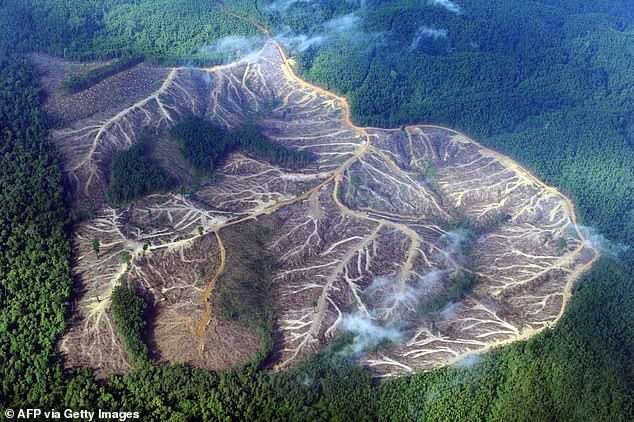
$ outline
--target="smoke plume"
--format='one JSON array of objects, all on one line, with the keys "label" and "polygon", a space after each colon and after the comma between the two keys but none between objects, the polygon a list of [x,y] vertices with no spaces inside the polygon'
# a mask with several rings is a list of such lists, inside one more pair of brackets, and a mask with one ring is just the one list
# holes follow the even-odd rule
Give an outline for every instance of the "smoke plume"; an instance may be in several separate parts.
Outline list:
[{"label": "smoke plume", "polygon": [[430,4],[442,7],[453,13],[457,14],[461,14],[462,10],[460,6],[450,0],[427,0]]},{"label": "smoke plume", "polygon": [[436,29],[425,25],[421,25],[418,29],[410,46],[410,50],[417,49],[424,37],[425,38],[430,38],[434,40],[442,39],[447,38],[448,32],[446,29]]},{"label": "smoke plume", "polygon": [[228,62],[233,61],[237,58],[248,61],[253,61],[257,59],[257,54],[264,44],[264,37],[248,37],[231,35],[220,39],[212,44],[200,48],[199,53],[215,54],[221,57]]},{"label": "smoke plume", "polygon": [[343,328],[347,331],[353,332],[355,335],[351,351],[354,356],[358,356],[365,351],[376,347],[382,343],[387,341],[394,342],[398,342],[402,340],[402,333],[399,327],[393,322],[389,322],[381,326],[375,319],[362,313],[358,312],[347,316],[343,320]]},{"label": "smoke plume", "polygon": [[407,328],[407,319],[415,315],[417,305],[423,297],[432,293],[439,285],[442,279],[447,275],[447,271],[434,268],[423,276],[417,276],[414,282],[403,285],[399,279],[387,277],[377,277],[363,292],[367,308],[345,316],[342,325],[344,330],[354,333],[354,338],[351,350],[353,355],[357,356],[387,341],[396,342],[403,340],[404,332]]},{"label": "smoke plume", "polygon": [[457,368],[471,368],[477,365],[482,359],[481,355],[475,354],[471,354],[464,357],[464,358],[457,361],[454,366]]},{"label": "smoke plume", "polygon": [[470,240],[472,233],[464,229],[458,229],[453,231],[448,232],[441,236],[438,242],[440,250],[439,254],[441,254],[446,260],[450,260],[457,263],[462,264],[466,264],[466,259],[464,252]]},{"label": "smoke plume", "polygon": [[289,27],[285,27],[281,32],[275,35],[275,38],[288,47],[299,51],[303,51],[311,47],[323,45],[335,40],[340,39],[352,44],[356,44],[362,42],[374,42],[382,35],[377,33],[370,34],[363,31],[361,27],[361,18],[355,14],[349,14],[336,17],[324,23],[316,30],[308,34],[298,34],[292,31]]},{"label": "smoke plume", "polygon": [[593,247],[599,250],[600,253],[604,256],[615,258],[629,249],[629,246],[608,240],[601,234],[595,228],[581,225],[576,225],[575,227],[581,234],[584,238],[584,244],[589,247]]},{"label": "smoke plume", "polygon": [[266,7],[267,10],[272,11],[286,12],[293,4],[298,3],[311,3],[315,0],[276,0]]}]

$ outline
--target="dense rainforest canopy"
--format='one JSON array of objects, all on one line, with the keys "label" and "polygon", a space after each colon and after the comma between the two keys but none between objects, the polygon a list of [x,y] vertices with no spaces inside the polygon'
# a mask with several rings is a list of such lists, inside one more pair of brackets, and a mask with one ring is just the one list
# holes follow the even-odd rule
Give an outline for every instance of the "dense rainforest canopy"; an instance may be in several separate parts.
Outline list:
[{"label": "dense rainforest canopy", "polygon": [[[634,420],[634,253],[628,248],[634,241],[634,72],[634,8],[629,1],[600,0],[482,1],[274,1],[226,0],[222,7],[205,0],[119,0],[70,2],[59,0],[1,0],[0,15],[0,215],[0,406],[140,411],[144,419],[164,420],[233,419],[313,419],[554,420]],[[133,312],[117,319],[117,329],[137,364],[131,373],[114,377],[108,384],[98,384],[87,370],[64,372],[54,347],[70,316],[72,278],[70,269],[69,220],[57,155],[46,137],[36,76],[24,54],[36,50],[74,59],[143,57],[166,64],[222,60],[204,47],[227,35],[262,36],[249,21],[233,18],[227,11],[252,17],[287,39],[304,77],[348,96],[356,123],[389,126],[418,122],[439,123],[461,130],[525,164],[541,178],[571,194],[584,223],[595,227],[606,236],[603,256],[577,284],[573,300],[559,324],[530,339],[496,350],[469,364],[409,376],[373,385],[370,375],[337,352],[338,343],[285,373],[260,370],[266,353],[231,371],[214,373],[175,365],[160,365],[146,358],[143,342],[143,300],[131,289],[117,291],[117,303]],[[296,42],[332,29],[331,20],[354,13],[345,36],[331,35],[309,45]]]},{"label": "dense rainforest canopy", "polygon": [[212,173],[226,156],[229,153],[239,148],[261,159],[265,159],[273,164],[288,167],[300,167],[310,162],[312,157],[309,151],[303,150],[291,150],[270,141],[258,132],[254,122],[246,123],[236,130],[232,131],[217,127],[210,123],[194,116],[188,116],[172,128],[170,133],[178,142],[182,154],[199,173]]},{"label": "dense rainforest canopy", "polygon": [[152,147],[151,135],[147,130],[142,132],[136,143],[126,150],[118,151],[113,157],[111,167],[111,181],[106,193],[106,200],[113,205],[120,205],[139,198],[145,195],[157,192],[165,192],[173,183],[167,173],[159,167],[157,163],[148,156],[147,149]]}]

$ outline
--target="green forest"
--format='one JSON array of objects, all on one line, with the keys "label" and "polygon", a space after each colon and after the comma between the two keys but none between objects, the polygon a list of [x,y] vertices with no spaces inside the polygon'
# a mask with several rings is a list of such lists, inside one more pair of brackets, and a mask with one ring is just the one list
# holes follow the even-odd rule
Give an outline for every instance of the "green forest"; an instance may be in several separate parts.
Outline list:
[{"label": "green forest", "polygon": [[[277,1],[275,9],[268,1],[138,0],[0,0],[0,202],[0,409],[26,407],[140,411],[143,420],[415,420],[634,421],[634,149],[634,8],[628,0],[549,0],[523,1],[461,0],[458,13],[426,1]],[[296,51],[300,73],[313,82],[344,94],[350,100],[355,123],[392,127],[409,123],[437,123],[456,128],[523,163],[545,182],[559,187],[573,198],[582,221],[606,236],[604,243],[622,245],[620,255],[605,253],[576,285],[573,299],[560,323],[529,340],[513,343],[459,366],[425,372],[378,383],[343,352],[345,338],[285,372],[265,371],[266,353],[261,353],[249,364],[223,372],[210,372],[177,365],[163,365],[146,358],[143,338],[145,303],[132,287],[121,286],[113,299],[113,308],[130,310],[115,318],[117,331],[136,366],[131,372],[99,384],[89,370],[65,371],[56,352],[56,343],[68,324],[74,291],[71,270],[69,200],[66,194],[57,154],[47,137],[37,76],[24,54],[39,51],[74,59],[114,59],[138,54],[163,64],[221,60],[202,48],[227,34],[262,35],[251,23],[231,16],[227,11],[251,17],[275,31],[314,32],[339,15],[353,13],[359,17],[359,30],[371,43],[339,38]],[[251,153],[268,155],[268,145],[259,143]],[[415,43],[416,33],[430,40]],[[251,127],[245,139],[257,139]]]},{"label": "green forest", "polygon": [[129,286],[122,279],[120,282],[113,290],[111,296],[111,306],[114,324],[118,334],[130,358],[137,364],[145,363],[149,358],[149,350],[143,340],[144,336],[144,331],[147,324],[145,319],[146,315],[147,303],[136,293],[136,285],[134,282]]},{"label": "green forest", "polygon": [[[218,127],[196,116],[188,116],[170,129],[170,135],[178,143],[180,152],[201,177],[213,176],[215,171],[229,153],[239,149],[258,158],[267,160],[273,164],[293,168],[304,166],[312,160],[312,155],[309,151],[288,149],[269,140],[259,133],[254,122],[247,122],[236,130],[231,131]],[[111,205],[121,206],[149,194],[165,192],[176,185],[175,181],[152,156],[155,134],[145,128],[131,147],[114,153],[111,164],[111,179],[105,194],[106,199]]]},{"label": "green forest", "polygon": [[196,116],[188,116],[170,129],[170,135],[177,140],[180,150],[183,155],[200,174],[211,174],[229,153],[239,148],[256,157],[267,160],[273,164],[291,168],[301,167],[309,163],[313,157],[309,150],[295,150],[286,148],[269,140],[258,131],[254,122],[250,121],[233,131],[218,127]]},{"label": "green forest", "polygon": [[78,75],[74,74],[62,84],[62,88],[69,93],[76,93],[86,89],[96,84],[117,73],[127,69],[143,61],[145,59],[141,56],[135,56],[131,57],[122,57],[117,59],[112,62],[88,71],[85,75]]},{"label": "green forest", "polygon": [[121,205],[151,193],[164,192],[174,184],[169,176],[155,161],[150,158],[148,149],[152,147],[150,138],[151,134],[145,129],[139,136],[135,144],[126,150],[119,151],[113,156],[111,166],[111,181],[106,192],[106,200],[113,205]]}]

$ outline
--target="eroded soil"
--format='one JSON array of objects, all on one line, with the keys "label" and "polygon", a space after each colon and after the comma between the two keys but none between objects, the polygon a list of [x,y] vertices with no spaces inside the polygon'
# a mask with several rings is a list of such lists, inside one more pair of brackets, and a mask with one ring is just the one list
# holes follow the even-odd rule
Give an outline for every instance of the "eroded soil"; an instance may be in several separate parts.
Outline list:
[{"label": "eroded soil", "polygon": [[[347,317],[353,315],[380,327],[398,323],[402,338],[391,346],[362,354],[361,363],[383,376],[448,364],[474,352],[531,335],[558,320],[568,302],[572,282],[592,263],[597,253],[576,228],[573,206],[560,192],[540,182],[518,164],[449,129],[423,125],[391,130],[353,126],[345,100],[297,79],[278,44],[270,39],[255,58],[208,69],[173,68],[162,71],[143,65],[127,72],[141,76],[150,92],[104,116],[102,107],[86,118],[80,113],[70,126],[50,133],[63,157],[63,166],[76,199],[94,209],[94,216],[76,227],[73,243],[76,254],[75,272],[82,291],[75,308],[76,320],[59,345],[68,366],[92,366],[102,376],[130,368],[110,321],[109,294],[121,276],[136,280],[155,309],[151,336],[160,358],[217,370],[245,361],[259,344],[255,334],[237,323],[217,318],[212,305],[215,282],[221,282],[226,251],[222,238],[232,235],[230,228],[265,215],[280,216],[268,246],[280,262],[271,282],[275,293],[276,323],[275,368],[283,368],[319,349],[342,330]],[[144,126],[163,133],[190,112],[231,130],[256,113],[263,134],[288,147],[313,151],[316,161],[300,171],[279,168],[239,152],[232,155],[220,169],[221,179],[188,197],[172,194],[151,196],[118,210],[103,204],[112,153],[133,144]],[[417,312],[417,305],[444,292],[457,275],[467,272],[478,274],[481,280],[467,295],[430,314]],[[477,233],[467,254],[459,241],[466,232]],[[102,244],[98,255],[89,248],[93,237]],[[129,266],[120,261],[123,250],[133,255]],[[111,82],[107,79],[91,89],[97,93]],[[60,102],[46,104],[49,109],[66,107]],[[199,275],[200,267],[208,267],[205,278]]]}]

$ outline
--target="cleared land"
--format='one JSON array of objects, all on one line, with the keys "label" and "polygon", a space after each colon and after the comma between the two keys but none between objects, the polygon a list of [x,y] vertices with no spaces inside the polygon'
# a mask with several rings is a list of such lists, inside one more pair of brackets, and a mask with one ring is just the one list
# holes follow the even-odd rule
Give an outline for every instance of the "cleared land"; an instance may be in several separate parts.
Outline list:
[{"label": "cleared land", "polygon": [[[108,114],[77,118],[70,126],[50,133],[63,157],[64,168],[76,199],[94,209],[94,216],[77,226],[74,237],[75,273],[83,291],[76,304],[76,321],[59,345],[69,366],[89,365],[104,376],[130,367],[109,319],[109,293],[120,278],[137,279],[153,309],[152,344],[161,358],[216,369],[246,361],[259,344],[254,332],[214,314],[214,288],[232,263],[224,260],[236,226],[256,220],[266,221],[271,230],[268,248],[280,261],[272,280],[276,308],[274,366],[281,369],[318,350],[353,318],[386,330],[397,329],[401,340],[390,346],[363,353],[360,362],[383,376],[451,363],[474,352],[531,335],[559,319],[570,296],[571,283],[591,265],[597,253],[576,228],[573,206],[561,193],[541,183],[518,164],[449,129],[424,125],[391,130],[353,126],[345,100],[296,78],[277,42],[270,39],[258,54],[232,64],[205,69],[175,68],[160,72],[143,64],[125,72],[155,79],[142,85],[152,88],[147,95]],[[257,114],[261,131],[272,140],[290,148],[309,149],[317,159],[308,169],[292,170],[276,167],[241,153],[232,154],[220,170],[223,177],[187,198],[175,194],[151,196],[118,210],[104,206],[103,193],[107,185],[111,154],[134,143],[144,126],[163,133],[190,112],[231,130]],[[465,295],[449,300],[433,313],[420,312],[419,305],[444,294],[460,274],[475,273],[481,280]],[[92,251],[89,242],[96,237],[101,244],[99,255]],[[120,260],[124,251],[133,257],[128,265]],[[108,87],[109,78],[90,90]],[[57,107],[53,96],[48,109]]]}]

